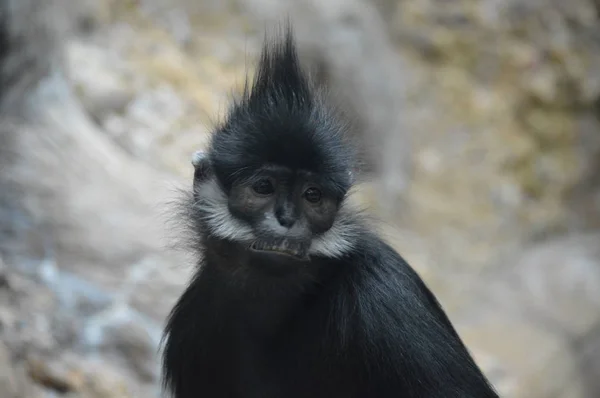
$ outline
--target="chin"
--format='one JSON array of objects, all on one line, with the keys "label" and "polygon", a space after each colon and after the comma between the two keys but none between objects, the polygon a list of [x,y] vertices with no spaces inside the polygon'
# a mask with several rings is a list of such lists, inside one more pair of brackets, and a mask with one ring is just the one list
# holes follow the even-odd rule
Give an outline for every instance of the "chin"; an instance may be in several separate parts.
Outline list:
[{"label": "chin", "polygon": [[267,261],[271,260],[275,262],[284,262],[295,261],[302,262],[309,261],[308,249],[310,246],[310,242],[306,242],[284,238],[270,238],[266,239],[256,239],[250,246],[250,251],[256,256],[261,257]]}]

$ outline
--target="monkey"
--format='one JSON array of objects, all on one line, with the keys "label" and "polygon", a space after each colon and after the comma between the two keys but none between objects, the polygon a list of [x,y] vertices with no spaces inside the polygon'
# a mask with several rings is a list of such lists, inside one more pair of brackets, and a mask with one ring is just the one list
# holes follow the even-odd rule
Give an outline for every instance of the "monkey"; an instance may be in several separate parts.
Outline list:
[{"label": "monkey", "polygon": [[348,199],[355,183],[355,150],[347,135],[348,124],[322,90],[301,66],[291,26],[282,33],[264,43],[255,74],[212,133],[207,151],[193,154],[194,178],[192,192],[183,199],[184,214],[198,259],[196,272],[169,314],[164,331],[162,361],[163,389],[176,398],[267,398],[334,397],[484,398],[499,397],[469,352],[434,294],[410,265],[370,227],[363,214],[355,210]]}]

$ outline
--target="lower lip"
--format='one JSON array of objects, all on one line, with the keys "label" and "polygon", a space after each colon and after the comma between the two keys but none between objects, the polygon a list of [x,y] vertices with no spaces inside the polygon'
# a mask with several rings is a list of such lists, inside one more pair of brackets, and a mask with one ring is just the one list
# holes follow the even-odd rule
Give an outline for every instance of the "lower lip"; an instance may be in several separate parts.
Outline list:
[{"label": "lower lip", "polygon": [[271,254],[290,257],[296,259],[302,260],[307,258],[307,256],[302,256],[301,254],[293,253],[282,251],[263,249],[257,249],[251,246],[251,250],[258,253]]}]

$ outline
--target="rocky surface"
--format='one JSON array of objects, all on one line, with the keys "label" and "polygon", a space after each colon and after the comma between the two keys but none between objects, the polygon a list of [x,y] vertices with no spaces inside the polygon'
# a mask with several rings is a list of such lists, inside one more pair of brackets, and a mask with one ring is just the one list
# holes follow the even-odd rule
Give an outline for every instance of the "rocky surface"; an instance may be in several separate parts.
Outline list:
[{"label": "rocky surface", "polygon": [[[20,144],[37,154],[29,167],[49,177],[48,191],[62,191],[61,201],[31,200],[39,227],[29,229],[0,267],[0,397],[148,397],[159,395],[157,350],[164,318],[191,270],[188,258],[166,248],[170,242],[163,216],[177,188],[190,182],[190,154],[205,143],[213,122],[224,114],[230,94],[238,88],[262,38],[263,27],[292,14],[305,60],[355,117],[355,134],[365,145],[368,179],[356,197],[375,209],[383,220],[381,230],[431,284],[476,357],[503,397],[591,398],[600,395],[600,235],[599,169],[600,33],[597,4],[590,0],[493,1],[389,0],[228,0],[145,0],[141,1],[87,0],[77,15],[77,34],[65,43],[65,73],[46,80],[32,103],[35,124],[19,125]],[[39,126],[60,133],[60,141],[44,140]],[[58,217],[59,233],[46,233],[45,224],[56,224]],[[22,180],[37,175],[16,167]]]}]

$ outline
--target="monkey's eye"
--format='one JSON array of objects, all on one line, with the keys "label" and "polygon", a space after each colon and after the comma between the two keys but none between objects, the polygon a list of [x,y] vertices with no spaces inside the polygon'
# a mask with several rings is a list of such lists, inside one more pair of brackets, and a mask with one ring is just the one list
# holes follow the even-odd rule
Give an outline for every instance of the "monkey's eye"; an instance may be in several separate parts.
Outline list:
[{"label": "monkey's eye", "polygon": [[310,188],[309,188],[304,192],[304,196],[307,201],[313,203],[318,203],[321,199],[322,195],[320,190],[316,188],[312,187]]},{"label": "monkey's eye", "polygon": [[265,178],[255,182],[252,186],[252,188],[257,194],[262,195],[271,195],[274,191],[274,186],[271,180],[266,178]]}]

